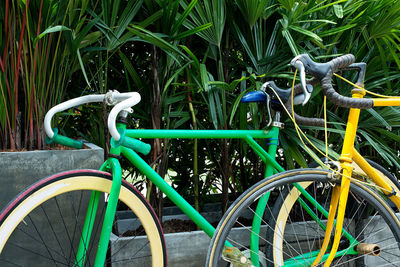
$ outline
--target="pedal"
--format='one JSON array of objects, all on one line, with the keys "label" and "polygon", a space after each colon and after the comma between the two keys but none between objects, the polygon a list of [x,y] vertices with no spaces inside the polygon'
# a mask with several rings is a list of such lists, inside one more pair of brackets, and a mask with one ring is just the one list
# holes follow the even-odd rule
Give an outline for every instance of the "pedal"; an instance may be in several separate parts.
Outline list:
[{"label": "pedal", "polygon": [[230,262],[233,267],[249,267],[253,266],[251,260],[246,257],[238,248],[225,246],[222,253],[222,257],[225,261]]}]

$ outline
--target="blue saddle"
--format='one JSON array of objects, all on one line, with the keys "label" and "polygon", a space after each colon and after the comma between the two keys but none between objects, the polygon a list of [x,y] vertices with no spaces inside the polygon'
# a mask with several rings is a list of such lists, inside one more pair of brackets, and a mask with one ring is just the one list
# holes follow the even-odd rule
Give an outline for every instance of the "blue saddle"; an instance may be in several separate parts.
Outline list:
[{"label": "blue saddle", "polygon": [[255,92],[250,92],[244,95],[241,100],[242,103],[259,102],[266,102],[268,95],[263,91],[253,91]]}]

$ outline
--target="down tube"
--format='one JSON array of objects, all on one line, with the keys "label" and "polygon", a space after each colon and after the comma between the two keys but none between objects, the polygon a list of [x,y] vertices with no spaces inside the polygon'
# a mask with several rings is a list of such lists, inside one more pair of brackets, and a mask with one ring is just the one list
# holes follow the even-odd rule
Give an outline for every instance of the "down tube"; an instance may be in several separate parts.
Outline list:
[{"label": "down tube", "polygon": [[[259,267],[259,236],[261,225],[262,220],[269,197],[269,192],[266,195],[260,198],[257,204],[256,211],[256,216],[253,218],[251,235],[250,239],[250,243],[251,259],[253,266]],[[265,173],[265,178],[271,176],[276,169],[274,167],[272,162],[275,158],[277,147],[278,147],[279,129],[278,127],[274,127],[271,129],[272,137],[268,139],[267,138],[268,152],[269,157],[265,157],[265,162],[266,166]]]},{"label": "down tube", "polygon": [[176,205],[211,238],[215,232],[215,228],[203,217],[178,193],[160,176],[134,151],[128,148],[122,147],[121,151],[124,156],[135,166],[139,169],[139,171],[152,181],[172,202]]}]

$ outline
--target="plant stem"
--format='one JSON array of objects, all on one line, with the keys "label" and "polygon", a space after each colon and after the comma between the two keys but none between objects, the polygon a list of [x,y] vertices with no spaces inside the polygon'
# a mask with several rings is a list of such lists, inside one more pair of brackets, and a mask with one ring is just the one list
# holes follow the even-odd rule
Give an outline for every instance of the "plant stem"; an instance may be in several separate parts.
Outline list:
[{"label": "plant stem", "polygon": [[[154,45],[152,45],[152,62],[153,84],[153,100],[151,106],[151,113],[152,123],[153,129],[161,129],[161,93],[159,81],[158,64],[158,60],[157,47]],[[164,166],[161,161],[165,158],[158,156],[162,153],[161,144],[161,139],[154,139],[153,152],[153,161],[156,165],[158,161],[158,172],[161,177],[165,177],[164,176],[163,170],[161,170],[160,166]],[[156,211],[160,219],[162,218],[162,209],[161,205],[162,197],[160,198],[157,192],[157,188],[151,186],[152,191],[150,194],[150,199],[153,199],[154,206],[158,207]]]},{"label": "plant stem", "polygon": [[[194,139],[193,152],[194,152],[193,159],[193,172],[194,188],[194,192],[195,208],[198,212],[200,210],[199,199],[199,183],[198,162],[198,139]],[[193,128],[195,130],[197,130],[197,123],[196,119],[192,100],[191,95],[191,87],[187,85],[187,93],[189,108],[190,113],[192,118]],[[191,84],[191,82],[188,74],[187,76],[188,84]]]}]

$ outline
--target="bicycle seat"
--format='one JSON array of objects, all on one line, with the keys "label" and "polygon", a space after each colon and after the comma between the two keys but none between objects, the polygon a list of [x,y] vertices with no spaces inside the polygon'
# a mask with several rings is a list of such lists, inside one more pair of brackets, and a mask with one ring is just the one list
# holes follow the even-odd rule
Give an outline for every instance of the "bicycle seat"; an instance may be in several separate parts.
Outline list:
[{"label": "bicycle seat", "polygon": [[[258,102],[262,102],[267,103],[268,95],[273,103],[280,105],[278,98],[278,96],[285,105],[288,101],[291,96],[291,88],[287,89],[282,89],[277,86],[272,80],[263,84],[260,91],[249,92],[242,97],[241,102],[243,103]],[[304,94],[300,93],[294,97],[294,105],[302,104],[304,99]],[[313,90],[313,86],[307,83],[307,90],[310,94]]]},{"label": "bicycle seat", "polygon": [[253,91],[255,92],[250,92],[244,95],[241,100],[242,103],[261,102],[266,102],[268,97],[268,95],[263,91]]}]

